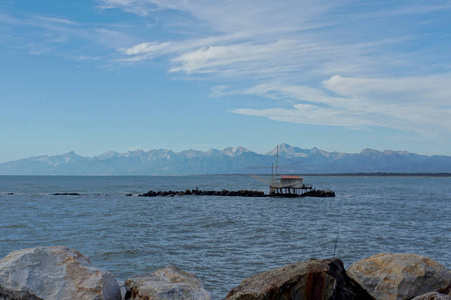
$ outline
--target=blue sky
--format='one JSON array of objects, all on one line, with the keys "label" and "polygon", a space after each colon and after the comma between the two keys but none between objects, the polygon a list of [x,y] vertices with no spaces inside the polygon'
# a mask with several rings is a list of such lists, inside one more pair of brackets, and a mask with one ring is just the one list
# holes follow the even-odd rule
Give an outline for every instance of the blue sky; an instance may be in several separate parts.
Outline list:
[{"label": "blue sky", "polygon": [[84,156],[94,156],[110,150],[121,152],[137,149],[167,148],[176,151],[188,149],[205,150],[240,145],[263,154],[282,142],[303,148],[317,147],[325,150],[355,153],[365,148],[403,150],[424,154],[451,154],[451,0],[423,1],[345,1],[296,1],[118,0],[65,1],[41,0],[2,0],[0,7],[0,162],[32,156],[61,154],[72,151]]}]

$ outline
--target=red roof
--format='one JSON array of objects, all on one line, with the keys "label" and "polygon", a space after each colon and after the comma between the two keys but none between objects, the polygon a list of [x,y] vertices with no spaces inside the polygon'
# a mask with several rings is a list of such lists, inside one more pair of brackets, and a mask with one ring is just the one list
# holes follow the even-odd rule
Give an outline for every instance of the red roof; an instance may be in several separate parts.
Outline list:
[{"label": "red roof", "polygon": [[283,179],[303,179],[299,176],[295,175],[281,175],[280,177]]}]

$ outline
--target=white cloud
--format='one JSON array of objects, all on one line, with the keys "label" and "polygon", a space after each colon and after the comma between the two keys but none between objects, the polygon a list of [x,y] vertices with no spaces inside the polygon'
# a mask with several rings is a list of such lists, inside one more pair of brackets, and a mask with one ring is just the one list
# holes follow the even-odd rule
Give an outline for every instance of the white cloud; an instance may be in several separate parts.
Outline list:
[{"label": "white cloud", "polygon": [[148,42],[146,43],[142,43],[126,49],[123,49],[123,52],[127,55],[137,55],[144,54],[148,55],[163,49],[167,48],[172,44],[168,42],[162,43],[152,42]]},{"label": "white cloud", "polygon": [[322,108],[316,105],[304,104],[298,104],[293,106],[293,109],[276,108],[259,110],[255,109],[236,109],[232,111],[234,113],[252,116],[262,116],[274,120],[286,122],[316,125],[345,126],[350,127],[358,127],[362,125],[375,125],[366,120],[357,118],[344,110],[339,110],[327,108]]},{"label": "white cloud", "polygon": [[240,33],[237,34],[214,36],[204,38],[181,40],[181,41],[159,42],[154,41],[136,44],[130,47],[117,49],[122,53],[128,56],[124,61],[141,61],[163,56],[175,56],[190,52],[194,49],[198,50],[200,48],[207,46],[216,44],[227,43],[241,39],[244,36]]},{"label": "white cloud", "polygon": [[261,29],[265,30],[269,27],[285,27],[291,31],[301,24],[305,24],[305,20],[310,20],[337,5],[340,5],[343,1],[337,0],[327,5],[322,5],[316,2],[304,0],[287,0],[282,3],[269,0],[250,0],[246,1],[232,0],[217,1],[203,0],[98,0],[101,7],[105,9],[118,8],[128,12],[137,14],[143,16],[149,15],[158,10],[174,10],[181,11],[196,19],[201,20],[209,27],[218,32],[227,33],[245,30],[251,30],[255,32]]},{"label": "white cloud", "polygon": [[406,6],[402,6],[397,9],[392,10],[394,11],[385,12],[385,15],[397,16],[412,15],[421,15],[433,12],[451,10],[451,1],[445,1],[441,3],[437,2],[438,3],[433,3],[429,2],[426,4],[414,4]]},{"label": "white cloud", "polygon": [[374,97],[378,97],[381,103],[397,101],[395,103],[410,103],[408,104],[419,103],[437,105],[446,105],[451,100],[451,74],[436,74],[434,75],[396,78],[347,78],[340,76],[334,76],[323,82],[326,87],[337,94],[348,97],[356,97],[367,98],[369,94]]},{"label": "white cloud", "polygon": [[[104,7],[121,9],[141,15],[152,15],[156,10],[181,11],[185,20],[195,20],[201,29],[192,37],[140,43],[121,50],[128,60],[140,61],[157,57],[166,57],[170,63],[169,72],[183,74],[188,78],[196,74],[202,78],[215,82],[220,81],[220,86],[212,89],[211,96],[254,95],[275,100],[273,108],[237,108],[231,111],[238,114],[264,117],[279,121],[309,124],[366,128],[370,126],[382,126],[425,135],[436,134],[442,137],[448,136],[451,129],[450,102],[451,96],[451,76],[448,69],[450,56],[447,50],[448,40],[432,31],[421,32],[425,27],[442,23],[445,28],[448,21],[441,17],[435,18],[437,12],[451,10],[451,1],[441,1],[435,4],[428,1],[420,1],[413,6],[408,0],[382,4],[378,2],[367,3],[343,0],[323,5],[316,2],[300,0],[276,1],[249,1],[227,0],[216,2],[205,0],[101,0]],[[178,22],[176,26],[183,27],[184,22]],[[433,18],[434,24],[424,23]],[[164,26],[171,22],[162,20]]]},{"label": "white cloud", "polygon": [[[359,74],[367,72],[377,72],[380,67],[370,53],[375,51],[386,44],[395,44],[405,39],[395,39],[366,43],[335,45],[328,41],[322,40],[314,35],[308,29],[287,38],[269,38],[262,32],[263,36],[254,37],[250,32],[238,32],[233,34],[212,36],[205,38],[165,42],[150,42],[142,43],[120,50],[127,56],[126,61],[140,61],[161,56],[170,58],[171,66],[169,72],[174,73],[197,74],[209,74],[209,78],[225,77],[233,80],[252,77],[257,78],[278,78],[282,80],[295,81],[309,80],[314,77],[321,80],[326,75],[331,75],[339,72],[347,74]],[[378,59],[389,65],[391,59],[378,57]]]},{"label": "white cloud", "polygon": [[[280,40],[270,44],[251,44],[247,43],[243,44],[236,44],[225,46],[211,46],[207,48],[201,48],[184,54],[172,60],[173,63],[180,66],[171,68],[169,72],[185,72],[189,74],[198,72],[201,73],[208,73],[217,72],[220,70],[225,68],[229,70],[233,68],[241,69],[240,64],[244,62],[260,61],[269,60],[279,53],[285,53],[291,46],[293,41],[284,40]],[[255,71],[260,72],[260,70]]]},{"label": "white cloud", "polygon": [[[132,25],[121,26],[118,24],[97,24],[76,22],[67,18],[59,18],[36,14],[31,15],[27,14],[16,16],[0,13],[0,31],[0,35],[9,41],[11,47],[15,49],[25,49],[26,52],[33,55],[40,55],[45,54],[49,55],[62,56],[71,59],[79,57],[100,57],[98,52],[100,44],[103,48],[116,49],[122,47],[126,44],[134,43],[137,41],[126,31],[131,31],[134,29]],[[80,54],[80,49],[85,52]]]},{"label": "white cloud", "polygon": [[67,19],[55,18],[48,17],[44,16],[37,16],[36,18],[40,20],[47,21],[45,22],[57,23],[71,25],[77,25],[77,23]]},{"label": "white cloud", "polygon": [[341,104],[347,103],[352,99],[348,99],[341,97],[335,97],[327,94],[323,91],[319,89],[306,86],[293,85],[267,84],[258,85],[244,91],[243,94],[255,95],[276,99],[284,98],[289,99],[293,99],[298,101],[302,101],[319,103],[326,104],[332,106],[338,106]]},{"label": "white cloud", "polygon": [[275,99],[286,98],[298,101],[291,108],[255,109],[234,109],[234,113],[253,116],[261,116],[280,121],[307,124],[355,127],[378,126],[386,127],[427,135],[445,136],[451,132],[451,110],[449,106],[449,99],[451,99],[451,73],[441,75],[412,77],[389,79],[347,78],[337,75],[323,82],[324,89],[316,89],[304,86],[289,86],[265,84],[241,92],[247,94],[269,97]]},{"label": "white cloud", "polygon": [[159,7],[151,1],[141,0],[99,0],[101,8],[106,9],[117,8],[122,9],[127,12],[133,13],[142,16],[146,16],[150,12],[155,10]]}]

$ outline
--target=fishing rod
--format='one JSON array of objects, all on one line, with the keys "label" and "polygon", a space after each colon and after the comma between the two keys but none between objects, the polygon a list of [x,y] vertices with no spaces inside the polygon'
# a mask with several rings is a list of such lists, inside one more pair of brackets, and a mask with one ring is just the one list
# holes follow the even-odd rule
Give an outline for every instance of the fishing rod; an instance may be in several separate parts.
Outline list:
[{"label": "fishing rod", "polygon": [[337,245],[339,234],[340,227],[341,225],[341,221],[339,221],[339,223],[336,236],[334,248],[333,257],[334,259],[335,257]]},{"label": "fishing rod", "polygon": [[339,198],[338,202],[339,201],[340,201],[338,207],[339,224],[338,225],[336,236],[334,245],[333,258],[335,258],[336,251],[338,242],[340,228],[341,226],[341,209],[342,203]]}]

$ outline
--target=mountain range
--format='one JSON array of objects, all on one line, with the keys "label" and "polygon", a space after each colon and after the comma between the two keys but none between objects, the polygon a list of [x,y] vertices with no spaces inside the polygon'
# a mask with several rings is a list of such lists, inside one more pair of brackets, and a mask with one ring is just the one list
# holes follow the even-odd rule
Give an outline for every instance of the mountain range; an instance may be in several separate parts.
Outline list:
[{"label": "mountain range", "polygon": [[0,163],[0,175],[183,175],[206,174],[271,174],[271,169],[277,162],[279,173],[290,174],[323,174],[346,173],[374,173],[378,172],[397,173],[451,173],[451,156],[429,156],[401,151],[364,149],[359,153],[353,154],[337,152],[329,152],[317,148],[305,149],[283,144],[264,154],[259,154],[242,147],[231,147],[221,150],[211,149],[207,151],[186,150],[179,152],[162,149],[146,151],[142,150],[129,151],[125,153],[110,151],[94,157],[83,157],[72,152],[61,155],[32,157],[4,163]]}]

